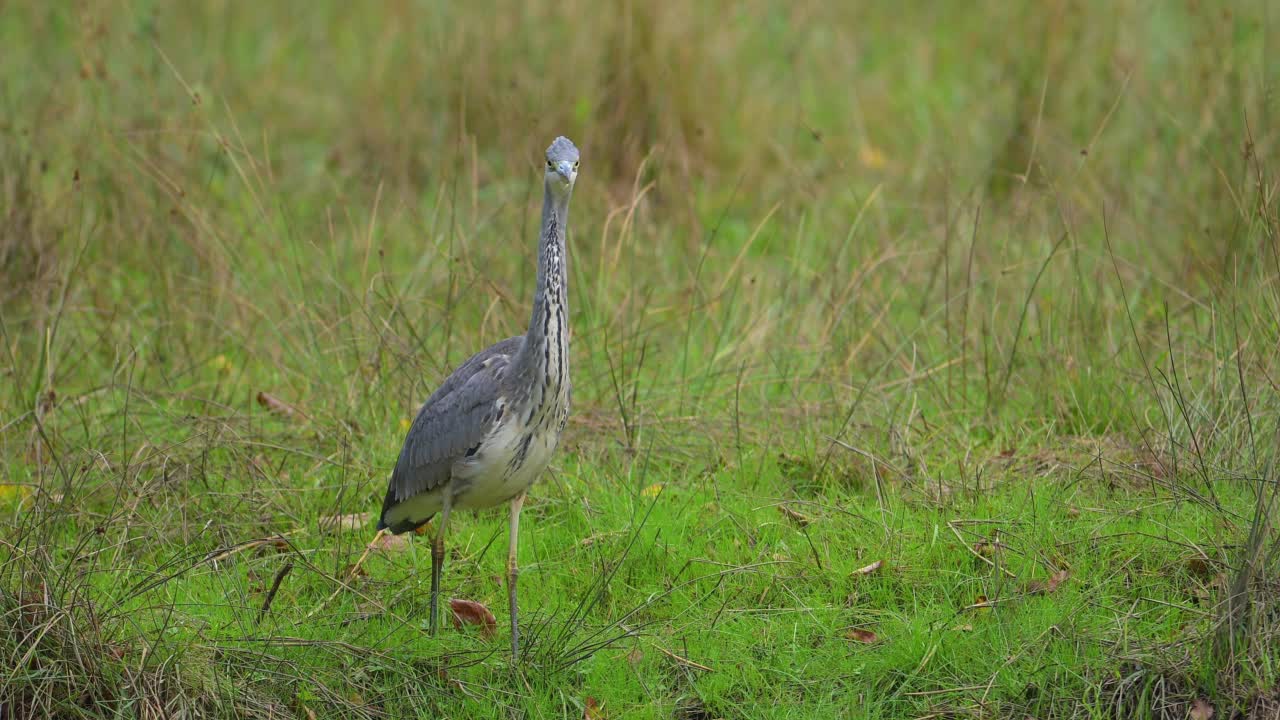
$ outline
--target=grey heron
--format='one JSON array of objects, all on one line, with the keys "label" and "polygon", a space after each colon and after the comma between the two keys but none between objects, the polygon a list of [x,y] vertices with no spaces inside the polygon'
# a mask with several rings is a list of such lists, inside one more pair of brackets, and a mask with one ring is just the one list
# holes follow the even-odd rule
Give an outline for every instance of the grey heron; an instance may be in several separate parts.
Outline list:
[{"label": "grey heron", "polygon": [[390,479],[377,529],[397,534],[417,529],[439,513],[431,548],[430,630],[434,636],[438,627],[439,590],[448,520],[453,509],[479,509],[510,503],[507,579],[512,657],[518,660],[519,640],[517,617],[517,553],[519,518],[527,490],[547,467],[566,422],[570,406],[568,295],[566,260],[566,234],[569,205],[579,166],[579,151],[569,139],[557,136],[546,151],[542,216],[538,242],[537,279],[530,322],[526,334],[505,339],[472,356],[457,368],[427,400],[412,422]]}]

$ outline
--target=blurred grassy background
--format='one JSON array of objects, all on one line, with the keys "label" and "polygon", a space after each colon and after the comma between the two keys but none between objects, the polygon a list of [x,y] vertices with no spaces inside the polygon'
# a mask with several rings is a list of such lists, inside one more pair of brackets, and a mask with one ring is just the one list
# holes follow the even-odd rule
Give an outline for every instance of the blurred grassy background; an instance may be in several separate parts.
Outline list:
[{"label": "blurred grassy background", "polygon": [[[156,572],[159,564],[312,523],[318,514],[373,510],[408,419],[437,382],[472,351],[524,329],[532,286],[539,157],[553,136],[565,133],[583,149],[570,235],[575,407],[561,457],[577,480],[548,481],[546,514],[561,500],[624,490],[641,499],[654,478],[718,478],[700,502],[742,492],[742,513],[761,497],[900,510],[898,532],[925,537],[954,505],[1001,516],[1024,487],[1072,488],[1084,476],[1125,509],[1189,499],[1215,511],[1206,516],[1171,513],[1224,568],[1253,577],[1237,546],[1273,541],[1253,494],[1275,480],[1280,345],[1277,240],[1275,11],[1263,0],[1222,3],[1077,0],[954,3],[682,2],[251,3],[7,2],[0,5],[0,331],[0,460],[9,475],[4,577],[7,618],[21,618],[22,594],[56,585],[75,629],[94,603],[132,607],[104,587],[81,594],[67,569],[98,552],[132,558],[116,580]],[[1270,670],[1246,673],[1215,655],[1197,676],[1245,709],[1275,677],[1275,654],[1240,652]],[[19,632],[5,646],[26,679],[7,703],[54,697]],[[1019,713],[1030,700],[980,693],[946,711]],[[586,512],[596,533],[629,532],[636,505]],[[298,406],[304,419],[276,421],[253,401],[262,390]],[[932,695],[897,695],[876,713],[932,712]],[[331,553],[334,575],[360,546],[317,539],[311,550]],[[1098,688],[1121,665],[1109,648],[1081,687]],[[698,701],[727,717],[709,697],[749,697],[760,688],[745,680]],[[1118,494],[1112,462],[1141,480]],[[921,659],[909,654],[881,661],[905,673]],[[830,516],[832,543],[859,535]],[[683,713],[680,687],[655,700]],[[573,524],[560,527],[562,546],[583,539]],[[643,598],[665,569],[629,589]],[[1084,691],[1067,685],[1043,707]],[[335,586],[317,575],[313,595]]]}]

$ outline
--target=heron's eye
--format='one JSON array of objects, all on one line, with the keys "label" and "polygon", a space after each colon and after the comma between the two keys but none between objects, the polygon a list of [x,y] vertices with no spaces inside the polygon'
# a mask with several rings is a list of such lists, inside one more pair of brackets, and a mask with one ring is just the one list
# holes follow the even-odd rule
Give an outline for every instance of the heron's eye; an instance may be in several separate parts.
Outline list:
[{"label": "heron's eye", "polygon": [[575,172],[578,170],[579,165],[579,161],[575,161],[573,165],[573,168]]},{"label": "heron's eye", "polygon": [[547,169],[550,170],[555,170],[557,165],[549,160],[547,162]]}]

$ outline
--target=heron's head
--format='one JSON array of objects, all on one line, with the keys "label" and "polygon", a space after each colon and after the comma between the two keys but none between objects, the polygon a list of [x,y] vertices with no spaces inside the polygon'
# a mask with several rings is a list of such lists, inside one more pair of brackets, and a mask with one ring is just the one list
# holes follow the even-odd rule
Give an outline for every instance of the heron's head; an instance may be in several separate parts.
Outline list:
[{"label": "heron's head", "polygon": [[566,193],[572,189],[576,177],[579,164],[579,152],[575,145],[565,137],[557,137],[546,151],[545,180],[548,188]]}]

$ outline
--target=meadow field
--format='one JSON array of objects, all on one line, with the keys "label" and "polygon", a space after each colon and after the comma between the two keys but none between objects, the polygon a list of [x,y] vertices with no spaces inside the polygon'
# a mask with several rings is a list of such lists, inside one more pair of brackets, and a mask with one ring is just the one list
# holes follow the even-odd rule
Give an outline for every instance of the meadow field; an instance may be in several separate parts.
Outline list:
[{"label": "meadow field", "polygon": [[[1280,11],[1267,0],[744,1],[201,2],[8,0],[0,5],[0,720],[32,718],[1017,718],[1279,718],[1280,699]],[[371,542],[388,476],[416,409],[458,362],[529,323],[544,148],[561,133],[582,148],[568,236],[574,408],[554,462],[525,504],[520,541],[523,658],[512,663],[506,626],[505,509],[453,516],[443,594],[491,608],[497,629],[463,622],[428,635],[429,535]]]}]

